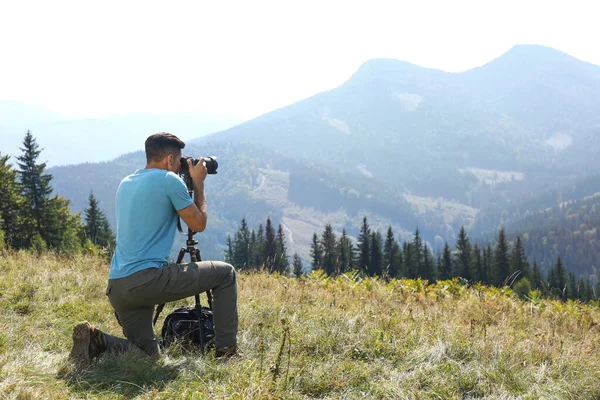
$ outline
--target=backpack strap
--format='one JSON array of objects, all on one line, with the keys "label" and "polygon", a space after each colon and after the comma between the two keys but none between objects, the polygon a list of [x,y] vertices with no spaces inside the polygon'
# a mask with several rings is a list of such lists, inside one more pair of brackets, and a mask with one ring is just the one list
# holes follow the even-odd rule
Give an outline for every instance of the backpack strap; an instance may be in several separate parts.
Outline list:
[{"label": "backpack strap", "polygon": [[165,303],[158,305],[156,310],[155,315],[153,322],[153,326],[155,326],[160,314],[164,308],[165,304]]}]

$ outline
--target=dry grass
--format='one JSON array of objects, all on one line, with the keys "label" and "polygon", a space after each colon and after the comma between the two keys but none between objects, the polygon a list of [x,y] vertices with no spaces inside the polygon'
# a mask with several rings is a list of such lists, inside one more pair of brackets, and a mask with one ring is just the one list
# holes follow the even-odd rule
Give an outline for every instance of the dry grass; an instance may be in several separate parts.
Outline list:
[{"label": "dry grass", "polygon": [[[467,288],[449,281],[429,286],[420,281],[399,281],[359,280],[347,275],[332,280],[316,273],[302,280],[263,274],[240,274],[239,281],[241,359],[224,362],[174,349],[157,361],[142,358],[135,352],[119,356],[105,356],[83,373],[74,372],[67,360],[73,324],[85,319],[109,333],[116,334],[120,331],[104,292],[108,265],[97,258],[82,256],[69,258],[20,252],[1,254],[0,259],[0,398],[16,399],[105,398],[199,398],[387,398],[391,399],[504,398],[598,399],[600,395],[600,310],[596,307],[551,301],[523,302],[503,290],[480,287]],[[163,315],[176,305],[171,304]]]}]

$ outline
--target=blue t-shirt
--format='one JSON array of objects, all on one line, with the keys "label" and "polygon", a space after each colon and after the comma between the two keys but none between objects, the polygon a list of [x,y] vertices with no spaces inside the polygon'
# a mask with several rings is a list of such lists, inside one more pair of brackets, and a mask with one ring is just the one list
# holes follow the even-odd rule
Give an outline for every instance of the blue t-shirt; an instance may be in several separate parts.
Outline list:
[{"label": "blue t-shirt", "polygon": [[135,173],[124,178],[119,185],[116,196],[116,247],[109,273],[109,279],[116,279],[125,277],[144,269],[161,267],[168,264],[168,257],[173,246],[177,224],[177,211],[185,208],[193,203],[186,186],[182,179],[175,173],[160,169],[139,169]]}]

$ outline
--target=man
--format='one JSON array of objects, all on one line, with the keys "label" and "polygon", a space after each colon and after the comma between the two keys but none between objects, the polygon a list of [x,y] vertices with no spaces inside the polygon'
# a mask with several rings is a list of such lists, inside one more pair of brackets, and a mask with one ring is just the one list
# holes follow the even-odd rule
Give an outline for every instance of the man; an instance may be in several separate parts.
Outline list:
[{"label": "man", "polygon": [[232,266],[223,262],[211,261],[183,264],[168,263],[168,257],[174,243],[178,214],[192,231],[201,232],[206,228],[208,213],[204,190],[204,181],[207,175],[206,167],[202,161],[194,165],[188,160],[189,173],[193,183],[194,199],[190,198],[186,185],[178,175],[184,142],[171,133],[152,134],[145,142],[147,166],[121,180],[116,197],[117,244],[110,268],[106,293],[127,340],[104,333],[90,325],[87,321],[77,324],[73,331],[73,346],[69,358],[78,366],[87,365],[91,359],[106,351],[121,352],[135,345],[149,355],[158,355],[159,344],[155,336],[152,323],[155,305],[181,299],[211,290],[213,297],[216,357],[228,357],[237,353],[237,333],[238,325],[236,272]]}]

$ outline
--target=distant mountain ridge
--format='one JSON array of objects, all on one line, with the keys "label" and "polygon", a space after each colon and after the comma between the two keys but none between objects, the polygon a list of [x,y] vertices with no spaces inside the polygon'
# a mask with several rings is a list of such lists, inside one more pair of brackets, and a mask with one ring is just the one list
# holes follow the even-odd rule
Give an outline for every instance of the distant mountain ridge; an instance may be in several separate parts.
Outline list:
[{"label": "distant mountain ridge", "polygon": [[0,134],[1,138],[0,151],[4,154],[16,155],[20,153],[19,148],[27,130],[31,131],[44,151],[43,156],[50,166],[76,164],[83,162],[108,161],[128,152],[143,149],[144,140],[149,134],[161,131],[177,131],[182,138],[187,139],[222,130],[233,126],[242,121],[235,118],[196,112],[170,114],[132,113],[95,119],[71,119],[41,107],[14,102],[0,101]]},{"label": "distant mountain ridge", "polygon": [[[223,248],[226,234],[234,231],[242,216],[249,216],[249,221],[264,221],[267,214],[284,223],[294,237],[289,246],[307,258],[310,235],[330,221],[338,233],[344,228],[352,235],[356,236],[362,215],[368,215],[374,226],[382,231],[391,224],[400,237],[409,237],[418,225],[424,238],[436,249],[445,241],[453,241],[460,226],[465,225],[472,237],[549,206],[542,198],[547,190],[560,190],[600,172],[600,114],[592,112],[600,102],[600,67],[583,62],[556,50],[540,46],[517,46],[488,64],[462,73],[451,73],[423,68],[403,61],[380,59],[367,61],[345,84],[225,130],[190,141],[189,154],[221,156],[219,174],[211,181],[218,193],[211,209],[218,220],[211,241],[215,255]],[[77,172],[73,170],[70,178],[54,175],[63,190],[69,190],[70,181]],[[84,180],[94,181],[93,174]],[[586,188],[592,194],[596,188]]]}]

